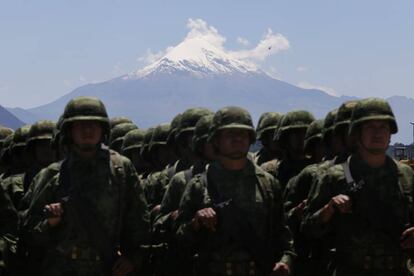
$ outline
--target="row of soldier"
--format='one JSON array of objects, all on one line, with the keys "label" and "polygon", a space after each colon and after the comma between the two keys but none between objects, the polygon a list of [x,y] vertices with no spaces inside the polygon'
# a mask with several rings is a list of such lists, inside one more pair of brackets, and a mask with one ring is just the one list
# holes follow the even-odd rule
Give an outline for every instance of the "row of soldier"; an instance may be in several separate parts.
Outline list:
[{"label": "row of soldier", "polygon": [[[103,103],[93,98],[82,97],[70,100],[57,124],[45,120],[15,130],[0,128],[2,177],[1,234],[2,265],[9,274],[62,275],[330,275],[408,275],[410,266],[410,248],[414,247],[413,208],[413,172],[409,167],[396,162],[385,154],[392,134],[397,132],[396,120],[387,102],[379,99],[368,99],[347,102],[328,113],[324,120],[318,120],[308,111],[294,111],[283,114],[268,111],[261,116],[255,130],[249,113],[240,107],[227,107],[214,112],[204,108],[192,108],[176,116],[170,124],[162,124],[146,130],[140,129],[127,118],[120,117],[109,120]],[[258,139],[263,146],[257,153],[249,153],[249,148]]]}]

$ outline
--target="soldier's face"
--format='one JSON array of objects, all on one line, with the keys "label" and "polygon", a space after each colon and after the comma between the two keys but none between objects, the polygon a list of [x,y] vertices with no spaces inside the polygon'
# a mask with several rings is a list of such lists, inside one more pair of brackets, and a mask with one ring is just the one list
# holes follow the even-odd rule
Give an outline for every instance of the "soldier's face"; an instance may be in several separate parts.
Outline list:
[{"label": "soldier's face", "polygon": [[250,143],[250,138],[249,131],[244,129],[224,129],[219,132],[216,141],[216,147],[217,145],[219,155],[226,157],[230,159],[241,159],[246,157],[249,149]]},{"label": "soldier's face", "polygon": [[42,166],[40,167],[44,167],[50,164],[55,161],[55,156],[56,156],[55,152],[52,147],[51,144],[50,140],[39,140],[41,141],[36,141],[36,143],[34,147],[36,161]]},{"label": "soldier's face", "polygon": [[102,137],[103,131],[102,125],[96,121],[76,121],[72,123],[71,132],[71,136],[74,144],[78,146],[81,149],[86,149],[84,150],[95,148],[100,142]]},{"label": "soldier's face", "polygon": [[301,129],[296,129],[289,131],[288,136],[288,142],[289,150],[290,150],[297,153],[302,153],[304,150],[304,142],[306,131],[307,130],[303,128]]},{"label": "soldier's face", "polygon": [[384,154],[388,147],[390,141],[391,133],[390,129],[390,125],[388,121],[380,120],[374,120],[372,121],[367,121],[361,125],[360,134],[360,142],[365,149],[372,153]]}]

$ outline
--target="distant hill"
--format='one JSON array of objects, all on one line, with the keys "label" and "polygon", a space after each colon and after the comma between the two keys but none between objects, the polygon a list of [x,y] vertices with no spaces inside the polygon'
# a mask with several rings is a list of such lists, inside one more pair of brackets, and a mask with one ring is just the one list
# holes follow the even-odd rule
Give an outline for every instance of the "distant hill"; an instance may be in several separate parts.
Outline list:
[{"label": "distant hill", "polygon": [[0,105],[0,125],[14,129],[16,129],[24,125],[24,122],[23,122],[13,114],[5,108],[4,107]]},{"label": "distant hill", "polygon": [[[170,50],[167,54],[155,62],[140,70],[108,81],[82,86],[53,102],[37,107],[26,110],[18,108],[8,109],[29,123],[41,119],[48,119],[57,120],[67,102],[72,98],[78,96],[94,96],[100,98],[106,105],[110,116],[128,116],[141,127],[147,127],[164,122],[168,122],[177,114],[191,107],[207,107],[213,110],[229,105],[236,105],[244,107],[249,110],[256,122],[261,113],[269,111],[287,112],[296,109],[305,109],[314,113],[316,117],[323,118],[329,110],[337,107],[343,102],[354,98],[345,96],[339,97],[332,96],[320,90],[312,89],[304,89],[273,78],[253,65],[230,56],[222,50],[198,38],[186,40]],[[406,143],[412,141],[409,122],[411,118],[414,122],[414,100],[401,97],[391,97],[390,102],[396,113],[400,127],[400,133],[393,139]]]}]

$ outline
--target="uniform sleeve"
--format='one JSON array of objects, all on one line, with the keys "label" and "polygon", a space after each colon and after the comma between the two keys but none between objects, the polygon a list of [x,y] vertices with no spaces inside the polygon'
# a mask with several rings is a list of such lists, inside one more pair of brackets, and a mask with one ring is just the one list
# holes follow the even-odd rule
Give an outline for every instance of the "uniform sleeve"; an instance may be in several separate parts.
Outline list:
[{"label": "uniform sleeve", "polygon": [[338,172],[337,167],[333,167],[320,179],[313,185],[316,185],[315,189],[313,193],[312,197],[308,203],[302,226],[302,232],[307,234],[311,238],[320,238],[330,231],[332,227],[331,223],[323,224],[319,218],[321,210],[331,199],[333,197],[339,193],[338,187],[340,187],[340,181],[337,176]]},{"label": "uniform sleeve", "polygon": [[204,203],[204,190],[202,186],[198,177],[191,180],[185,188],[183,195],[180,202],[178,216],[175,222],[175,229],[177,229],[176,233],[178,241],[188,247],[193,247],[198,240],[198,233],[194,231],[192,227],[191,222],[194,217],[196,212],[201,209],[206,207]]},{"label": "uniform sleeve", "polygon": [[141,266],[143,258],[143,253],[140,246],[144,244],[148,244],[149,236],[149,216],[147,203],[145,199],[144,193],[138,177],[131,162],[126,162],[125,167],[125,175],[126,179],[125,184],[125,191],[123,191],[125,200],[123,219],[123,222],[120,231],[121,252],[127,256],[137,267]]},{"label": "uniform sleeve", "polygon": [[14,236],[16,236],[17,232],[17,225],[18,221],[17,217],[17,213],[9,197],[0,185],[0,236],[6,235],[6,234]]},{"label": "uniform sleeve", "polygon": [[282,194],[280,186],[278,182],[275,178],[269,176],[273,187],[273,196],[274,200],[273,205],[274,205],[273,212],[273,238],[275,242],[276,256],[277,259],[276,262],[282,262],[287,264],[292,267],[293,260],[296,255],[294,249],[293,238],[288,226],[287,226],[285,213],[283,205]]},{"label": "uniform sleeve", "polygon": [[178,210],[181,197],[186,183],[182,173],[178,173],[171,179],[168,185],[162,201],[160,211],[157,215],[154,221],[154,229],[163,229],[167,231],[171,231],[172,229],[171,213]]},{"label": "uniform sleeve", "polygon": [[[34,185],[38,186],[39,190],[34,194],[28,210],[22,222],[22,232],[28,244],[35,246],[46,247],[52,243],[52,238],[51,236],[55,229],[50,228],[43,213],[44,206],[59,201],[56,194],[56,190],[58,179],[57,175],[51,179],[47,180],[39,174],[33,181]],[[44,171],[43,173],[48,173]]]}]

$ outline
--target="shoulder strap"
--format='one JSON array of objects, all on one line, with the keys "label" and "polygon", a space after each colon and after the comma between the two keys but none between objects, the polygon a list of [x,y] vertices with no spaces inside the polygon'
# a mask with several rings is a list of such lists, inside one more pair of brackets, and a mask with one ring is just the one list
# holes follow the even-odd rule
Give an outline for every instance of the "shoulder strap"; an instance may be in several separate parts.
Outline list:
[{"label": "shoulder strap", "polygon": [[343,168],[347,184],[350,184],[355,182],[352,176],[350,169],[350,157],[348,157],[347,161],[340,164]]}]

